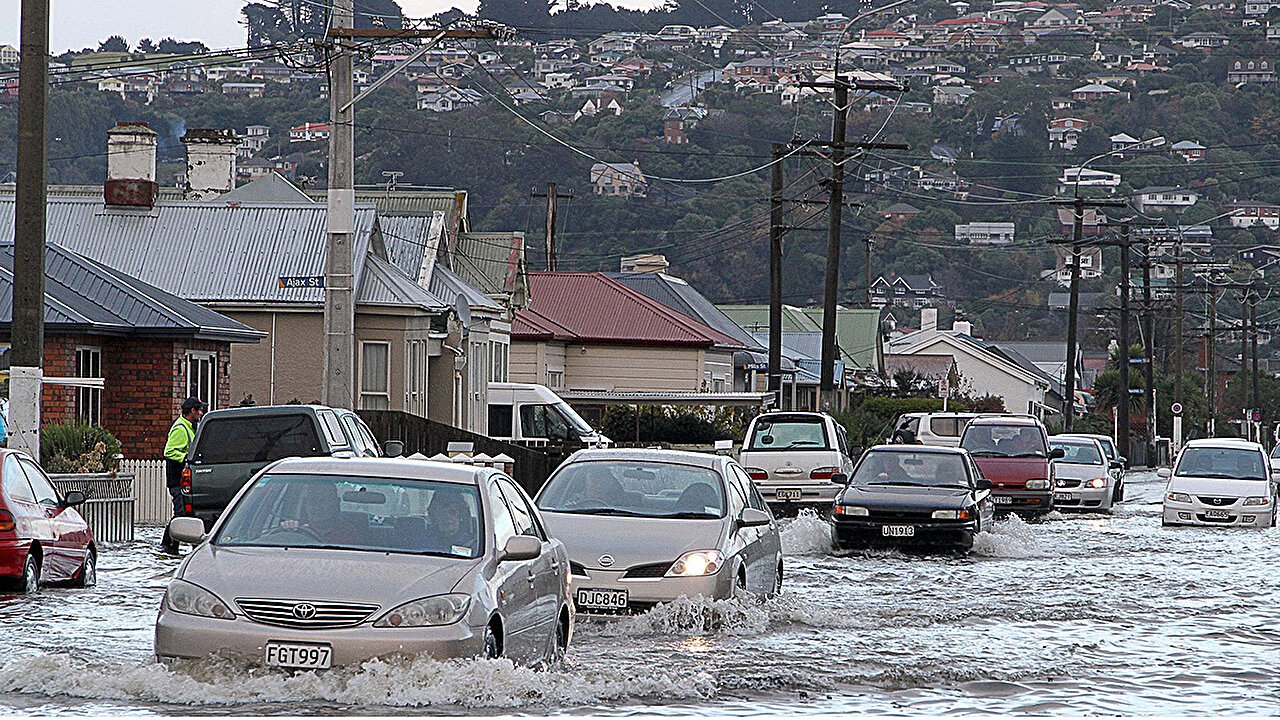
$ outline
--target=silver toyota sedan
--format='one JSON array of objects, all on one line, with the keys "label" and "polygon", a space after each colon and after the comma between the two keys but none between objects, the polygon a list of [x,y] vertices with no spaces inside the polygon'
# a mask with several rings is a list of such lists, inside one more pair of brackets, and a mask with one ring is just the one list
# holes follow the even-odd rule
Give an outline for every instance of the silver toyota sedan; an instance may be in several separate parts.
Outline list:
[{"label": "silver toyota sedan", "polygon": [[245,658],[269,667],[321,669],[383,656],[427,654],[436,658],[505,656],[526,665],[558,661],[569,645],[573,624],[566,549],[548,535],[532,501],[510,478],[495,469],[403,459],[294,458],[276,462],[259,473],[239,493],[207,536],[199,518],[175,518],[169,527],[172,538],[199,546],[180,566],[163,599],[155,630],[155,653],[161,661],[221,654]]},{"label": "silver toyota sedan", "polygon": [[588,614],[616,614],[639,611],[685,596],[725,599],[746,591],[762,597],[780,590],[783,570],[779,530],[772,514],[744,470],[729,457],[667,450],[600,449],[578,451],[562,464],[539,493],[537,503],[552,535],[563,541],[568,549],[576,610]]}]

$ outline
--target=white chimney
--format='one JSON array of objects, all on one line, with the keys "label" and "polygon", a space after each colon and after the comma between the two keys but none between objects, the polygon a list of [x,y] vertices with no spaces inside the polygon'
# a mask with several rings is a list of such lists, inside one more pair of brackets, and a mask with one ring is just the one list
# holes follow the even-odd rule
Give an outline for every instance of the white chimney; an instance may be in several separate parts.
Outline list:
[{"label": "white chimney", "polygon": [[233,129],[189,129],[181,139],[187,150],[187,199],[208,200],[235,189],[236,167],[236,149],[240,142],[239,137]]},{"label": "white chimney", "polygon": [[927,307],[922,309],[921,314],[921,330],[931,332],[937,330],[938,324],[938,309]]},{"label": "white chimney", "polygon": [[973,336],[973,330],[972,325],[969,321],[958,320],[953,323],[953,330],[958,333],[970,336]]},{"label": "white chimney", "polygon": [[158,194],[158,186],[155,181],[156,171],[157,135],[147,124],[136,122],[121,122],[107,132],[108,160],[108,176],[103,188],[105,205],[114,206],[151,208]]}]

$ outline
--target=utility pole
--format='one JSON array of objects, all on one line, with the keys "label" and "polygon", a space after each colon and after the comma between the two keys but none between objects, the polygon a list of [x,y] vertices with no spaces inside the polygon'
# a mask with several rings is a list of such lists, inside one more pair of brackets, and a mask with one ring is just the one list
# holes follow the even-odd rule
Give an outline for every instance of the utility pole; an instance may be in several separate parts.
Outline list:
[{"label": "utility pole", "polygon": [[1126,458],[1130,457],[1130,353],[1129,330],[1130,272],[1130,226],[1126,221],[1121,228],[1120,256],[1121,280],[1121,288],[1119,330],[1119,340],[1120,346],[1119,361],[1120,385],[1122,391],[1118,400],[1117,415],[1117,436],[1118,454]]},{"label": "utility pole", "polygon": [[[327,203],[327,229],[324,304],[325,344],[322,400],[325,405],[347,408],[353,406],[354,396],[354,117],[353,53],[350,39],[334,38],[330,68],[330,89],[331,111]],[[353,0],[332,0],[331,28],[338,31],[352,29],[354,25]]]},{"label": "utility pole", "polygon": [[47,186],[46,108],[47,102],[49,39],[49,0],[22,0],[21,8],[18,133],[15,202],[15,235],[11,334],[12,352],[10,372],[10,448],[21,449],[39,460],[44,334],[43,319],[46,241]]},{"label": "utility pole", "polygon": [[[1242,408],[1248,408],[1250,399],[1250,385],[1248,381],[1248,356],[1249,317],[1248,308],[1251,289],[1243,288],[1241,293],[1240,332],[1240,371],[1238,375]],[[1251,438],[1251,433],[1248,429],[1252,417],[1246,417],[1244,420],[1245,438]]]},{"label": "utility pole", "polygon": [[783,160],[785,149],[782,144],[773,144],[771,152],[773,164],[771,169],[770,224],[770,299],[767,391],[777,394],[776,401],[781,409],[782,374],[781,365],[782,333],[782,281],[783,193],[785,178],[785,169]]},{"label": "utility pole", "polygon": [[532,198],[547,198],[545,229],[545,240],[546,270],[553,272],[557,270],[555,236],[558,211],[558,200],[563,199],[570,200],[574,198],[572,194],[561,194],[557,192],[557,184],[549,181],[546,193],[531,193]]},{"label": "utility pole", "polygon": [[1143,323],[1145,358],[1144,380],[1145,386],[1144,399],[1147,430],[1145,446],[1145,451],[1148,467],[1155,467],[1155,436],[1156,432],[1154,388],[1154,364],[1155,350],[1152,294],[1151,289],[1151,267],[1152,263],[1151,244],[1149,240],[1145,245],[1143,269],[1144,292]]},{"label": "utility pole", "polygon": [[865,245],[864,272],[864,280],[865,284],[864,295],[864,302],[867,309],[872,309],[871,291],[872,277],[872,252],[874,240],[872,235],[868,234]]},{"label": "utility pole", "polygon": [[1216,317],[1216,309],[1217,295],[1210,283],[1206,280],[1208,311],[1207,350],[1207,393],[1209,408],[1208,430],[1210,437],[1216,437],[1216,416],[1217,404],[1216,391],[1217,387],[1216,376],[1215,347],[1217,318]]},{"label": "utility pole", "polygon": [[828,412],[835,411],[834,373],[836,358],[837,297],[838,293],[842,212],[844,203],[843,193],[845,148],[849,85],[837,76],[835,80],[834,95],[835,102],[831,137],[832,165],[829,189],[828,220],[828,234],[824,280],[824,292],[820,382],[821,408]]},{"label": "utility pole", "polygon": [[1259,299],[1255,291],[1250,295],[1249,312],[1251,329],[1250,338],[1252,372],[1251,376],[1252,382],[1252,406],[1261,412],[1261,407],[1259,376],[1257,305]]},{"label": "utility pole", "polygon": [[1183,267],[1181,226],[1179,228],[1178,241],[1176,246],[1175,267],[1175,340],[1174,363],[1174,402],[1183,403],[1183,394],[1182,381],[1184,369],[1183,364],[1183,357],[1185,353],[1183,300],[1184,295],[1183,282]]}]

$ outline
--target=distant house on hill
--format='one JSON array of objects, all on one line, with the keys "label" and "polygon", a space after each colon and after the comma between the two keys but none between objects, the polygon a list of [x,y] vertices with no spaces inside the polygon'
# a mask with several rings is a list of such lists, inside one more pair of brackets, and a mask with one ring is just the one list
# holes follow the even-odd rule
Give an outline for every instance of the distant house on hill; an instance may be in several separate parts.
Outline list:
[{"label": "distant house on hill", "polygon": [[618,197],[645,197],[648,187],[648,182],[640,168],[638,162],[628,163],[607,163],[601,162],[592,166],[590,173],[590,182],[596,195]]}]

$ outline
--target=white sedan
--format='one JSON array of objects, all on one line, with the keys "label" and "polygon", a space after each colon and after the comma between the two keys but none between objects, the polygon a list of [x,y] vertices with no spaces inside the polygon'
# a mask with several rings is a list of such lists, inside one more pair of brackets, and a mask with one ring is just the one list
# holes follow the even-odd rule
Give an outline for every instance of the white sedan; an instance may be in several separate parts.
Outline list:
[{"label": "white sedan", "polygon": [[1271,478],[1267,455],[1258,443],[1229,439],[1204,439],[1189,442],[1179,455],[1175,469],[1158,469],[1158,476],[1168,480],[1163,505],[1162,524],[1167,525],[1231,526],[1242,527],[1275,527],[1277,517],[1277,488]]}]

